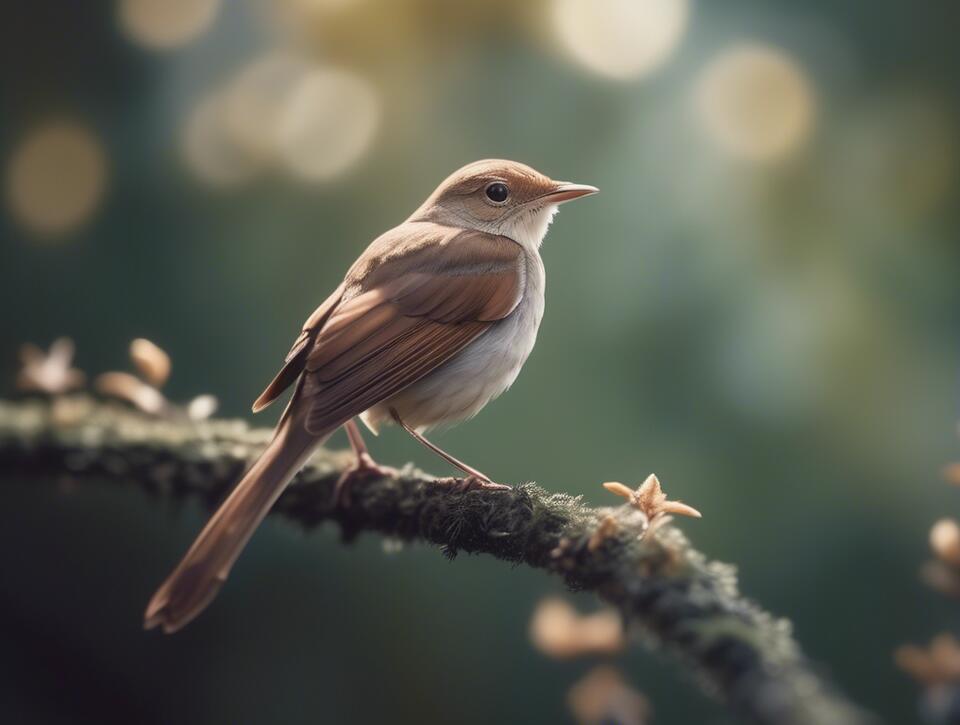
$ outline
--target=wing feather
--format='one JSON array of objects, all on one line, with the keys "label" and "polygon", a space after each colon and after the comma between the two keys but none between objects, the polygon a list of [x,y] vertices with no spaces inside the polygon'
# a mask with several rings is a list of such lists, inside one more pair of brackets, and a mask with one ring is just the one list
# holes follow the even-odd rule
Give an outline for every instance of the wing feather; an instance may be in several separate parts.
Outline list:
[{"label": "wing feather", "polygon": [[473,322],[454,325],[424,321],[411,334],[392,344],[383,346],[376,355],[356,367],[343,377],[329,383],[314,382],[309,373],[303,395],[313,393],[307,427],[310,432],[321,432],[337,426],[400,391],[454,356],[488,327],[488,323]]},{"label": "wing feather", "polygon": [[302,373],[304,377],[296,402],[309,406],[306,425],[310,432],[322,434],[399,392],[454,357],[495,322],[510,314],[522,298],[525,280],[525,257],[521,246],[507,238],[424,223],[413,223],[400,226],[374,242],[355,264],[336,294],[338,299],[328,307],[329,299],[314,313],[292,349],[287,364],[264,394],[276,398],[278,381],[285,387]]}]

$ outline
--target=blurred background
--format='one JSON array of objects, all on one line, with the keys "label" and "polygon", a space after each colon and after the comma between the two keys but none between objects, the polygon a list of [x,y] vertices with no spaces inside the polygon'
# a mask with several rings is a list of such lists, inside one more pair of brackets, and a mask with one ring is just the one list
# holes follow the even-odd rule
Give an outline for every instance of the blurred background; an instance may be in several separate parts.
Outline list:
[{"label": "blurred background", "polygon": [[[681,523],[699,548],[738,565],[743,590],[791,621],[806,650],[850,694],[898,724],[914,721],[916,689],[892,664],[892,649],[957,623],[955,605],[918,585],[930,522],[960,509],[960,493],[942,484],[941,469],[960,454],[957,438],[960,97],[953,3],[838,0],[483,0],[128,0],[76,3],[35,0],[6,6],[0,25],[0,290],[0,375],[12,392],[19,343],[74,337],[78,366],[91,374],[126,368],[129,339],[148,336],[172,354],[171,399],[212,392],[226,416],[244,416],[306,319],[372,237],[403,220],[449,172],[479,157],[512,157],[557,178],[598,185],[601,195],[563,209],[544,245],[549,301],[537,348],[513,389],[473,421],[436,437],[440,444],[502,482],[532,480],[598,504],[618,504],[599,484],[614,479],[634,485],[656,471],[669,494],[699,507],[705,518]],[[389,554],[376,536],[342,547],[332,526],[307,535],[268,519],[212,609],[173,639],[140,630],[146,598],[190,543],[206,515],[199,506],[152,500],[132,486],[44,487],[7,477],[0,517],[0,715],[5,722],[557,722],[569,719],[564,694],[590,662],[552,662],[529,646],[527,624],[537,599],[560,588],[556,580],[481,557],[449,561],[420,545]],[[648,695],[660,723],[733,723],[674,663],[638,651],[622,660],[630,681]],[[406,436],[390,431],[371,443],[377,459],[449,472]],[[272,408],[256,424],[273,425]]]}]

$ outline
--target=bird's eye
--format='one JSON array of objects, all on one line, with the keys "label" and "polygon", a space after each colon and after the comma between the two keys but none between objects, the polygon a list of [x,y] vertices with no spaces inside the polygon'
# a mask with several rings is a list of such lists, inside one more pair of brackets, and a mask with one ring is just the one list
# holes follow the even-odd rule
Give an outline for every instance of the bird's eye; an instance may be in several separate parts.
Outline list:
[{"label": "bird's eye", "polygon": [[506,201],[509,195],[509,188],[503,183],[499,182],[495,182],[487,185],[485,192],[487,197],[492,201],[496,203],[502,203]]}]

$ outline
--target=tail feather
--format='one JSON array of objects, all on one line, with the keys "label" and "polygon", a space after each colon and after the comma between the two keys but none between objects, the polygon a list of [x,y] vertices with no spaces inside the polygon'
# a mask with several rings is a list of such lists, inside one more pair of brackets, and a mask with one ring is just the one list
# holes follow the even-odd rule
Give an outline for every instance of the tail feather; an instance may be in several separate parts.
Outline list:
[{"label": "tail feather", "polygon": [[226,579],[232,566],[257,527],[285,488],[313,451],[329,434],[318,436],[308,433],[296,416],[285,415],[272,441],[206,525],[181,562],[160,587],[148,604],[143,625],[148,629],[159,626],[167,633],[175,632],[193,620],[213,599]]}]

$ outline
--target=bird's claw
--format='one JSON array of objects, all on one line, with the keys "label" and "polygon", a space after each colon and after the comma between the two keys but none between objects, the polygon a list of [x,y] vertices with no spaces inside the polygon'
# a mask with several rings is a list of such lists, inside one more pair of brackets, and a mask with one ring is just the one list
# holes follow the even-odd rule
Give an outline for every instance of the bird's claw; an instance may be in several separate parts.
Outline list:
[{"label": "bird's claw", "polygon": [[359,481],[365,481],[386,478],[395,478],[399,476],[398,469],[377,463],[368,453],[359,453],[357,459],[353,465],[343,471],[335,485],[333,501],[335,507],[348,507],[350,503],[350,488]]}]

